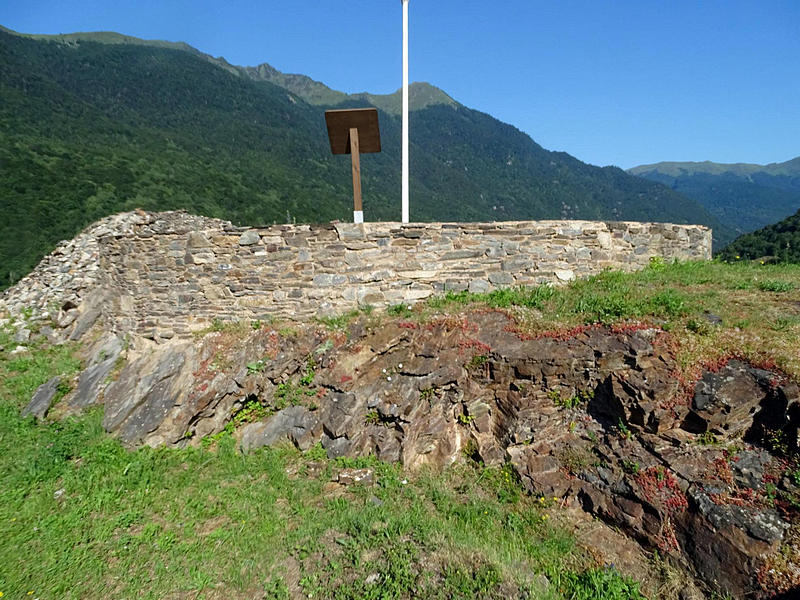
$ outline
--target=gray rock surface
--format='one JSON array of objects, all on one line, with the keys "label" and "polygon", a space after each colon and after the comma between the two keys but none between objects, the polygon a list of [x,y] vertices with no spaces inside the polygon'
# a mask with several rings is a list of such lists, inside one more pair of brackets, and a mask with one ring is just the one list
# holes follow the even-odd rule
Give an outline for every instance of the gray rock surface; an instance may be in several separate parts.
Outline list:
[{"label": "gray rock surface", "polygon": [[318,428],[319,422],[316,415],[303,406],[291,406],[280,411],[265,421],[249,424],[243,428],[240,441],[240,446],[243,451],[250,451],[261,447],[274,445],[280,441],[286,441],[290,440],[303,450],[311,447],[315,429]]},{"label": "gray rock surface", "polygon": [[45,418],[52,405],[54,399],[57,393],[61,378],[59,375],[51,379],[37,389],[28,405],[21,411],[22,417],[33,416],[40,420]]}]

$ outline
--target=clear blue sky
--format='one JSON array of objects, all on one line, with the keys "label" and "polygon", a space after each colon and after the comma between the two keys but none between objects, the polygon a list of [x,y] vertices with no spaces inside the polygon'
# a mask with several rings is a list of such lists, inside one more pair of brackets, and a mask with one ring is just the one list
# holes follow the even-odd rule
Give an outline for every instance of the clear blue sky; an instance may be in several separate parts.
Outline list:
[{"label": "clear blue sky", "polygon": [[[710,160],[720,162],[780,162],[800,155],[800,0],[546,0],[411,0],[411,80],[433,83],[467,106],[482,110],[527,132],[546,149],[563,150],[593,164],[627,167],[665,160]],[[285,72],[303,73],[345,92],[389,93],[401,85],[401,0],[175,0],[1,0],[0,24],[23,33],[43,33],[110,30],[145,38],[187,42],[201,50],[242,66],[267,62]]]}]

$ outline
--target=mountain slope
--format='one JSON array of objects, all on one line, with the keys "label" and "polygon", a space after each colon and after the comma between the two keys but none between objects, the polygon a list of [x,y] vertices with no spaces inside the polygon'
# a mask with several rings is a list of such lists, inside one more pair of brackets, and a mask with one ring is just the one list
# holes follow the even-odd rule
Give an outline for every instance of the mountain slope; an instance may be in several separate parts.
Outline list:
[{"label": "mountain slope", "polygon": [[668,162],[640,166],[630,169],[629,173],[669,186],[674,190],[697,201],[722,222],[741,233],[746,233],[775,222],[795,212],[800,206],[800,157],[789,161],[767,165],[745,164],[722,164],[710,162],[691,163]]},{"label": "mountain slope", "polygon": [[[107,214],[138,207],[161,210],[181,208],[242,223],[350,220],[352,199],[349,160],[330,156],[323,114],[327,101],[340,108],[379,104],[383,153],[363,156],[362,165],[366,217],[374,221],[399,219],[400,119],[381,108],[394,112],[394,96],[348,97],[301,76],[275,75],[255,77],[244,69],[175,44],[128,43],[118,34],[81,34],[43,41],[0,31],[0,184],[2,188],[0,234],[0,286],[4,287],[27,272],[58,240],[72,237],[81,228]],[[431,86],[414,87],[426,106],[412,112],[412,219],[427,221],[566,218],[619,219],[706,223],[716,227],[717,241],[725,241],[727,232],[697,204],[663,186],[627,175],[620,169],[591,167],[564,153],[548,152],[514,127],[459,105]]]},{"label": "mountain slope", "polygon": [[748,234],[743,235],[727,246],[719,254],[720,258],[731,261],[740,260],[768,259],[772,261],[800,263],[800,209],[797,213],[779,222]]},{"label": "mountain slope", "polygon": [[[146,40],[113,32],[79,32],[67,34],[21,34],[0,26],[0,31],[32,39],[50,41],[67,45],[76,45],[82,42],[93,42],[105,44],[121,44],[147,46],[187,51],[235,74],[257,81],[265,81],[284,88],[304,99],[308,104],[330,106],[339,104],[349,100],[364,101],[391,114],[400,115],[402,108],[401,90],[385,95],[362,93],[349,95],[331,88],[304,75],[282,73],[266,62],[254,67],[242,67],[230,64],[223,57],[213,57],[183,42],[173,42],[158,40]],[[459,105],[443,91],[427,83],[413,83],[410,87],[410,110],[422,109],[434,104],[443,104],[453,106]]]}]

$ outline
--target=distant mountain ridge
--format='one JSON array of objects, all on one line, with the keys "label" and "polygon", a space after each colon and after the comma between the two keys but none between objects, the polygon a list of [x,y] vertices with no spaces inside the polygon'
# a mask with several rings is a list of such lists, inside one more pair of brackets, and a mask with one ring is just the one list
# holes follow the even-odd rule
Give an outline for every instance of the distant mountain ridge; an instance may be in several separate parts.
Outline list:
[{"label": "distant mountain ridge", "polygon": [[[372,94],[367,92],[348,94],[335,90],[305,75],[283,73],[267,63],[245,67],[233,65],[222,57],[214,57],[201,51],[186,43],[157,40],[148,40],[109,31],[95,32],[80,32],[65,34],[23,34],[0,26],[0,31],[32,39],[55,42],[67,45],[85,42],[147,46],[185,51],[200,57],[232,73],[246,77],[256,81],[266,81],[284,88],[296,94],[311,105],[335,105],[351,101],[364,101],[393,115],[400,115],[402,108],[402,89],[390,94]],[[440,104],[455,107],[460,105],[440,89],[426,82],[412,82],[409,91],[410,110],[419,110],[434,105]]]},{"label": "distant mountain ridge", "polygon": [[717,163],[709,161],[695,162],[662,162],[634,167],[627,171],[634,175],[641,175],[651,172],[657,172],[667,176],[676,177],[687,175],[701,174],[720,175],[729,173],[740,176],[746,176],[758,173],[764,173],[774,176],[800,177],[800,156],[781,163],[772,163],[765,165],[746,163]]},{"label": "distant mountain ridge", "polygon": [[[369,220],[399,220],[401,132],[398,95],[343,94],[301,75],[286,75],[266,65],[254,68],[236,67],[180,43],[143,41],[116,33],[25,36],[0,31],[0,198],[0,288],[19,278],[60,240],[72,238],[80,229],[106,215],[139,207],[148,210],[180,209],[251,225],[290,221],[321,222],[352,217],[352,193],[349,162],[329,154],[324,109],[378,105],[383,152],[362,157],[365,216]],[[718,247],[734,235],[698,204],[660,184],[634,177],[615,167],[594,167],[564,153],[545,150],[519,129],[459,104],[435,87],[417,83],[412,89],[411,181],[412,219],[419,221],[474,221],[556,219],[633,220],[712,225]]]},{"label": "distant mountain ridge", "polygon": [[643,165],[629,169],[629,173],[663,184],[697,201],[722,222],[741,233],[747,233],[774,223],[792,214],[800,208],[800,156],[785,162],[762,165],[744,163],[728,164],[709,162],[664,162],[648,165]]}]

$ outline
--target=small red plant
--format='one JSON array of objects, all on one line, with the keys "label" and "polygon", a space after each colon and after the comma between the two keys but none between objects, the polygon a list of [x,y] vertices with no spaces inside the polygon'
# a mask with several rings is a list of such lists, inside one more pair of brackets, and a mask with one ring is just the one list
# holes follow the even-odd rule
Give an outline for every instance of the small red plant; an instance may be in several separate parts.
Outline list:
[{"label": "small red plant", "polygon": [[652,466],[638,472],[635,478],[643,493],[644,498],[654,505],[661,505],[666,511],[669,516],[673,516],[688,508],[688,500],[679,485],[676,477],[670,470],[660,466]]},{"label": "small red plant", "polygon": [[491,352],[491,347],[488,345],[476,339],[472,338],[465,339],[459,340],[458,345],[461,353],[469,349],[473,349],[478,350],[478,354],[487,354]]},{"label": "small red plant", "polygon": [[722,457],[719,457],[712,462],[711,471],[711,477],[719,480],[725,483],[729,486],[733,484],[733,475],[727,455]]},{"label": "small red plant", "polygon": [[478,328],[477,324],[469,322],[466,317],[462,316],[450,315],[433,320],[426,325],[426,330],[431,331],[435,329],[442,329],[446,331],[452,331],[459,330],[465,332],[471,331],[473,332],[477,332]]}]

